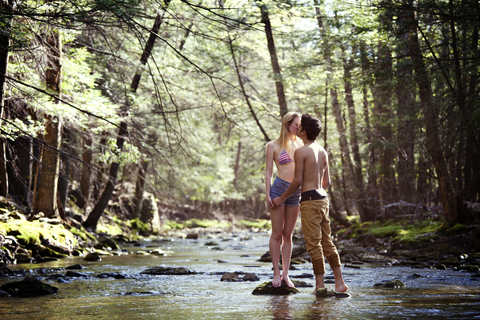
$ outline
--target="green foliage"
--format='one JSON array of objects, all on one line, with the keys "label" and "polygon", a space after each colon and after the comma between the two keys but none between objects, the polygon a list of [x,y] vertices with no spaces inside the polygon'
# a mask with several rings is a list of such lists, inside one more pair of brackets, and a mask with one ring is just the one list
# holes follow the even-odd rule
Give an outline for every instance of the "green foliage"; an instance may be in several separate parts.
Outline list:
[{"label": "green foliage", "polygon": [[165,224],[163,226],[164,230],[177,229],[183,229],[185,228],[184,224],[176,222],[177,221],[171,220],[166,220]]}]

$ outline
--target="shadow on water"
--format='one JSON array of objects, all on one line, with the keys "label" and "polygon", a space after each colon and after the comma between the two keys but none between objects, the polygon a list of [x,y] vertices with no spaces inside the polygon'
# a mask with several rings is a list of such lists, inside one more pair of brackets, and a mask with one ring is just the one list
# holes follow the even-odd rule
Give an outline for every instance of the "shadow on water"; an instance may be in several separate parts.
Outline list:
[{"label": "shadow on water", "polygon": [[[378,265],[366,265],[359,269],[344,269],[344,276],[350,288],[350,298],[318,298],[310,294],[314,288],[300,288],[301,293],[291,296],[255,296],[251,294],[256,286],[265,281],[271,281],[272,272],[270,263],[258,262],[258,258],[268,250],[268,234],[245,234],[236,235],[222,234],[199,240],[151,241],[145,242],[143,247],[131,247],[132,254],[108,257],[99,262],[87,262],[79,258],[63,260],[35,265],[18,265],[11,268],[29,270],[50,284],[59,288],[57,295],[32,298],[0,298],[0,319],[181,319],[354,319],[480,319],[480,281],[476,281],[469,274],[446,270],[416,269]],[[194,275],[174,276],[141,274],[145,269],[160,265],[172,267],[185,267],[198,273]],[[81,263],[86,269],[78,270],[88,277],[72,278],[65,284],[46,279],[51,274],[65,275],[65,267]],[[260,278],[260,282],[220,282],[221,272],[254,272]],[[375,283],[399,278],[406,284],[406,288],[390,289],[373,288]],[[124,274],[126,279],[105,278],[101,280],[95,276],[104,272]],[[312,272],[312,264],[306,264],[291,272],[291,276]],[[136,252],[157,249],[170,253],[163,256],[134,254]],[[0,279],[0,285],[14,279]],[[307,283],[314,284],[314,279],[306,279]],[[206,244],[212,241],[218,242],[214,246]]]}]

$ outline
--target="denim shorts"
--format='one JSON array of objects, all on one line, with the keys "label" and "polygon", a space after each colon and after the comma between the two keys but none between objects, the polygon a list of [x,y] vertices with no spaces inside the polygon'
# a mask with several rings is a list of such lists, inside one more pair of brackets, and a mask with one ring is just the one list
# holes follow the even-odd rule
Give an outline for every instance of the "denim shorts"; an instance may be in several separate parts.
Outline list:
[{"label": "denim shorts", "polygon": [[[287,189],[290,185],[290,183],[281,179],[277,177],[276,177],[271,187],[270,194],[271,199],[273,199],[282,195]],[[301,193],[299,188],[296,192],[284,201],[281,205],[282,206],[292,207],[296,206],[300,206],[300,197]]]}]

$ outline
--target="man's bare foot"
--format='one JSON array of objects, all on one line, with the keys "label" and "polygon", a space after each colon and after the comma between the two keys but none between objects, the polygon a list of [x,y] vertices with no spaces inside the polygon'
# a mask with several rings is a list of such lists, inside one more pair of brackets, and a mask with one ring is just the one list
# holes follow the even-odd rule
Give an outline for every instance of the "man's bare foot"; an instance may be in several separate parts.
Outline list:
[{"label": "man's bare foot", "polygon": [[281,280],[285,282],[285,283],[288,287],[293,288],[295,287],[294,283],[290,280],[288,276],[283,276],[282,275]]},{"label": "man's bare foot", "polygon": [[280,275],[274,275],[274,277],[272,281],[272,286],[275,287],[280,287],[281,285],[281,279]]},{"label": "man's bare foot", "polygon": [[335,288],[335,292],[337,292],[342,293],[347,291],[348,289],[348,287],[344,282],[338,285],[336,283]]},{"label": "man's bare foot", "polygon": [[323,289],[326,287],[316,287],[314,291],[310,294],[315,295],[316,295],[317,290],[319,289]]}]

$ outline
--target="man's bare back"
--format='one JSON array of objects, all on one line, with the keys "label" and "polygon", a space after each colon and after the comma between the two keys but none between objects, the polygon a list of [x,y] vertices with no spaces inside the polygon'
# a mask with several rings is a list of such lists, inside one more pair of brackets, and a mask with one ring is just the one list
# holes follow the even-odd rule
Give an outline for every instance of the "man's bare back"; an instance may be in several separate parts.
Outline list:
[{"label": "man's bare back", "polygon": [[298,149],[295,152],[296,173],[302,176],[301,188],[301,192],[304,192],[317,189],[319,193],[326,196],[327,194],[325,190],[330,186],[330,178],[328,164],[328,156],[326,150],[315,141],[311,143],[309,143]]}]

